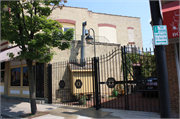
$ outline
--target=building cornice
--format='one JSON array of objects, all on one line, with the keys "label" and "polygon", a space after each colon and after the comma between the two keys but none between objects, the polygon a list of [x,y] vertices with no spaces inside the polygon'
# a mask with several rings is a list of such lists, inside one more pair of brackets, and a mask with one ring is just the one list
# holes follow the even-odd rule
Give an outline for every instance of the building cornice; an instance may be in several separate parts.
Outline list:
[{"label": "building cornice", "polygon": [[65,6],[63,7],[71,8],[84,9],[88,11],[89,12],[96,14],[108,15],[113,16],[126,17],[132,18],[136,18],[140,19],[140,17],[138,17],[126,16],[113,14],[102,13],[96,12],[91,12],[93,11],[86,9],[88,8],[76,7],[69,6]]}]

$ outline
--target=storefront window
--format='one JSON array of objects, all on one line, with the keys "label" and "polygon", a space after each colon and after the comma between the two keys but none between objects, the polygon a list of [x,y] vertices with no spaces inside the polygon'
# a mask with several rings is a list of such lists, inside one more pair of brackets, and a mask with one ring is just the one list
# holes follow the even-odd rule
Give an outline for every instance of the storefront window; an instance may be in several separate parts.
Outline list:
[{"label": "storefront window", "polygon": [[[27,67],[23,67],[23,86],[29,86],[28,75],[28,68]],[[33,66],[34,78],[35,76],[35,66]]]},{"label": "storefront window", "polygon": [[1,82],[4,82],[5,75],[5,71],[1,71]]},{"label": "storefront window", "polygon": [[21,82],[20,80],[21,78],[21,68],[19,67],[17,68],[11,68],[11,86],[20,86]]},{"label": "storefront window", "polygon": [[23,86],[29,86],[28,76],[28,72],[27,69],[28,71],[27,67],[23,67]]}]

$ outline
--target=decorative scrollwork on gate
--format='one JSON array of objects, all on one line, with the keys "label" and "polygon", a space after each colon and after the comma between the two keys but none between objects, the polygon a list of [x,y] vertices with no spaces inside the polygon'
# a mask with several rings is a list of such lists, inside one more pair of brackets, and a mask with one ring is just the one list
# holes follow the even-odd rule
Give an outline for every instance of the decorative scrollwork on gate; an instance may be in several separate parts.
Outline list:
[{"label": "decorative scrollwork on gate", "polygon": [[77,79],[75,83],[76,88],[81,88],[82,84],[81,80],[79,79]]},{"label": "decorative scrollwork on gate", "polygon": [[65,83],[64,80],[61,80],[59,83],[60,88],[64,89],[63,88],[65,87]]},{"label": "decorative scrollwork on gate", "polygon": [[108,78],[107,81],[107,86],[110,88],[114,88],[116,84],[116,82],[114,78]]}]

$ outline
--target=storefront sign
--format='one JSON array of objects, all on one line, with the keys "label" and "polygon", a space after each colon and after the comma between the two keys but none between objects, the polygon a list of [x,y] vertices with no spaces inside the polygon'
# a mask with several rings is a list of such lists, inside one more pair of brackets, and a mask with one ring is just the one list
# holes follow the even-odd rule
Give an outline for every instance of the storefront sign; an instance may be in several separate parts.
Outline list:
[{"label": "storefront sign", "polygon": [[169,40],[171,38],[175,38],[179,37],[180,32],[179,27],[180,29],[179,16],[179,8],[180,6],[176,6],[178,7],[173,7],[164,9],[162,10],[163,12],[163,17],[164,17],[163,21],[163,25],[166,25],[168,30],[168,36]]},{"label": "storefront sign", "polygon": [[167,29],[166,25],[159,25],[157,26],[153,26],[154,37],[155,45],[168,45],[168,38],[167,33]]}]

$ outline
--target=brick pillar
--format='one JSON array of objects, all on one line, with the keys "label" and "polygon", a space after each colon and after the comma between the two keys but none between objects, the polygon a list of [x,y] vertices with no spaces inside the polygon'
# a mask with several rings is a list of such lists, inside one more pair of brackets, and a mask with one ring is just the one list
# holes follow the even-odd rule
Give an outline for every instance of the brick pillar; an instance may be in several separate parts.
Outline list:
[{"label": "brick pillar", "polygon": [[176,118],[179,117],[179,94],[178,79],[177,75],[176,62],[175,57],[174,44],[170,44],[167,46],[165,46],[166,54],[167,65],[168,75],[169,89],[171,105],[171,110],[172,118]]}]

